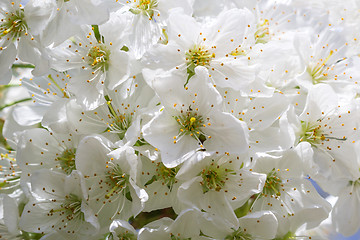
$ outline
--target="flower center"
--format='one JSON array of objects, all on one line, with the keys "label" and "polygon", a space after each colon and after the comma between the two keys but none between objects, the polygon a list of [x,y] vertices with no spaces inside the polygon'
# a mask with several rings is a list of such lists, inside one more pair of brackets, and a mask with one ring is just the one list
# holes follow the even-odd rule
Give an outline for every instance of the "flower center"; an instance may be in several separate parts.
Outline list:
[{"label": "flower center", "polygon": [[1,19],[0,30],[0,39],[8,34],[11,38],[15,39],[19,38],[22,34],[27,32],[28,27],[24,19],[24,12],[22,9],[11,13],[7,12],[5,14],[5,18]]},{"label": "flower center", "polygon": [[66,149],[66,150],[62,152],[60,156],[55,159],[55,161],[59,161],[60,166],[63,171],[67,174],[69,175],[73,170],[76,170],[75,159],[76,149]]},{"label": "flower center", "polygon": [[139,0],[136,4],[136,0],[135,0],[132,8],[130,8],[130,12],[131,12],[134,14],[142,14],[149,17],[150,21],[153,18],[155,10],[154,8],[156,8],[158,4],[158,1],[156,0]]},{"label": "flower center", "polygon": [[301,124],[302,124],[302,128],[301,132],[300,141],[304,141],[308,142],[312,145],[315,145],[320,143],[326,139],[325,135],[323,134],[323,130],[321,129],[321,125],[311,125],[310,123],[302,121]]},{"label": "flower center", "polygon": [[[106,98],[109,112],[108,116],[111,122],[109,124],[109,130],[111,131],[119,134],[120,139],[123,139],[127,130],[131,125],[132,121],[132,114],[122,113],[117,109],[116,111],[109,98]],[[129,106],[125,108],[128,109]]]},{"label": "flower center", "polygon": [[211,53],[207,47],[200,45],[201,46],[195,45],[192,49],[188,50],[189,51],[185,53],[187,68],[187,72],[188,76],[187,81],[188,82],[190,78],[194,75],[195,75],[195,67],[198,66],[209,66],[212,59],[213,58],[215,58],[215,53]]},{"label": "flower center", "polygon": [[255,36],[256,44],[259,43],[266,43],[270,41],[269,21],[266,18],[262,23],[258,23],[257,25],[257,29],[254,35]]},{"label": "flower center", "polygon": [[272,196],[275,195],[279,196],[281,195],[280,190],[282,182],[282,181],[277,175],[275,171],[275,169],[274,169],[269,173],[267,175],[267,179],[266,179],[262,193],[264,195],[268,195]]},{"label": "flower center", "polygon": [[225,184],[228,179],[228,174],[234,174],[234,171],[226,168],[224,166],[220,166],[214,163],[213,159],[212,162],[207,168],[204,168],[200,174],[203,180],[199,183],[201,184],[203,188],[203,192],[205,193],[211,190],[219,191],[223,188]]},{"label": "flower center", "polygon": [[116,195],[122,192],[123,192],[124,196],[127,192],[126,189],[128,188],[129,176],[125,173],[122,170],[118,164],[116,164],[107,172],[106,173],[106,184],[111,188],[105,196],[106,199],[108,199],[114,195]]},{"label": "flower center", "polygon": [[70,221],[75,219],[80,220],[84,220],[84,214],[81,210],[81,206],[82,200],[77,195],[73,194],[70,194],[65,196],[65,201],[61,204],[59,209],[52,209],[50,210],[49,215],[51,215],[57,212],[58,212],[66,217],[66,219]]},{"label": "flower center", "polygon": [[159,162],[157,165],[156,171],[157,173],[157,180],[159,180],[161,181],[168,186],[169,189],[171,190],[173,186],[176,182],[177,181],[175,177],[179,169],[179,167],[169,168],[165,167],[163,163]]},{"label": "flower center", "polygon": [[[205,134],[203,133],[201,129],[202,129],[204,125],[204,121],[202,116],[200,116],[189,107],[189,108],[186,112],[179,116],[174,117],[180,126],[179,133],[179,135],[174,137],[174,139],[178,138],[184,135],[189,135],[194,138],[201,144],[206,140]],[[177,139],[173,142],[176,143]]]},{"label": "flower center", "polygon": [[242,228],[238,228],[240,229],[236,230],[232,233],[230,235],[226,236],[224,240],[253,240],[253,238],[250,234],[246,233],[245,232]]},{"label": "flower center", "polygon": [[325,60],[321,59],[320,60],[319,62],[314,63],[310,63],[308,67],[307,66],[307,71],[310,75],[312,78],[312,82],[314,85],[322,82],[327,80],[328,78],[328,72],[333,69],[333,66],[327,66],[326,64],[333,54],[334,52],[332,49],[329,54]]},{"label": "flower center", "polygon": [[1,153],[0,156],[0,193],[5,192],[7,193],[18,188],[20,183],[21,170],[20,169],[16,163],[16,162],[15,158],[14,158],[8,154],[5,154]]},{"label": "flower center", "polygon": [[119,240],[136,240],[137,238],[133,233],[129,232],[125,232],[125,233],[118,234],[117,236]]},{"label": "flower center", "polygon": [[101,69],[99,70],[105,71],[107,70],[109,66],[108,62],[110,54],[110,52],[104,44],[101,44],[91,47],[87,55],[87,57],[88,55],[87,62],[92,68],[92,69],[96,70]]},{"label": "flower center", "polygon": [[301,121],[302,126],[300,136],[300,142],[303,141],[309,142],[312,146],[315,146],[320,144],[324,141],[328,141],[332,139],[340,141],[345,141],[348,139],[345,137],[340,138],[336,137],[328,136],[328,134],[325,134],[323,130],[323,126],[320,124],[321,120],[317,120],[316,124],[311,124],[308,122]]},{"label": "flower center", "polygon": [[209,66],[210,64],[211,59],[215,57],[215,54],[210,52],[209,51],[205,46],[197,46],[195,45],[192,49],[188,50],[185,55],[186,55],[186,59],[188,67],[193,64],[194,68],[197,66]]}]

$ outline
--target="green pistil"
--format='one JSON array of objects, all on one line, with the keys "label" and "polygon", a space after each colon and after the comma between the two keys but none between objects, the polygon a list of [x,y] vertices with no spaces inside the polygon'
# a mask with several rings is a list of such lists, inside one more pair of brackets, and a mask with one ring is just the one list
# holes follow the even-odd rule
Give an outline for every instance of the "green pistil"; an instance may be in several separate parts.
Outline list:
[{"label": "green pistil", "polygon": [[52,209],[50,210],[49,215],[52,215],[53,213],[60,212],[61,215],[65,215],[67,220],[71,220],[76,219],[84,220],[84,214],[81,210],[82,199],[78,197],[78,196],[74,194],[70,194],[65,197],[64,203],[61,204],[59,209]]},{"label": "green pistil", "polygon": [[55,159],[57,161],[59,161],[61,169],[67,174],[69,175],[73,170],[76,170],[75,159],[76,149],[68,149],[63,152],[62,152],[60,156]]},{"label": "green pistil", "polygon": [[109,66],[108,62],[110,54],[110,52],[104,44],[101,44],[91,47],[87,55],[88,57],[87,61],[91,68],[95,70],[100,69],[103,71],[105,71],[107,70]]},{"label": "green pistil", "polygon": [[127,192],[126,190],[129,180],[129,176],[125,173],[122,170],[119,165],[116,165],[112,168],[106,173],[107,175],[107,183],[111,189],[105,196],[106,199],[108,199],[115,194],[117,194],[121,192],[122,192],[125,196]]},{"label": "green pistil", "polygon": [[253,238],[250,234],[246,233],[240,228],[237,230],[236,230],[231,234],[227,236],[226,236],[224,240],[253,240]]},{"label": "green pistil", "polygon": [[149,17],[150,21],[153,18],[155,10],[154,10],[157,6],[158,5],[158,1],[156,0],[138,0],[129,11],[133,13],[134,14],[142,14]]},{"label": "green pistil", "polygon": [[255,35],[256,43],[266,43],[270,41],[269,23],[269,22],[266,18],[263,23],[259,24],[257,24],[257,30],[254,35]]},{"label": "green pistil", "polygon": [[0,39],[5,36],[9,38],[10,40],[11,38],[14,40],[22,36],[22,34],[27,32],[28,27],[24,19],[25,17],[24,12],[22,9],[11,13],[5,14],[5,18],[1,19],[0,30]]},{"label": "green pistil", "polygon": [[180,126],[179,132],[179,136],[185,135],[189,135],[191,136],[201,143],[206,140],[205,139],[204,134],[201,129],[202,129],[204,124],[203,117],[198,115],[197,113],[193,111],[192,111],[190,107],[189,110],[185,113],[179,116],[174,117]]},{"label": "green pistil", "polygon": [[167,185],[170,190],[171,190],[173,186],[176,182],[176,178],[175,177],[180,167],[170,168],[165,167],[163,163],[159,163],[158,162],[156,171],[157,173],[157,180],[161,181],[166,185]]},{"label": "green pistil", "polygon": [[269,173],[267,174],[267,178],[262,192],[264,196],[265,195],[275,196],[274,195],[280,196],[281,194],[280,190],[282,182],[282,181],[277,175],[275,171],[275,169],[274,169]]},{"label": "green pistil", "polygon": [[212,162],[207,168],[203,169],[201,173],[200,174],[203,180],[199,183],[201,184],[203,188],[203,192],[205,193],[211,190],[219,191],[223,188],[225,184],[228,179],[228,175],[230,174],[234,174],[234,171],[215,164]]}]

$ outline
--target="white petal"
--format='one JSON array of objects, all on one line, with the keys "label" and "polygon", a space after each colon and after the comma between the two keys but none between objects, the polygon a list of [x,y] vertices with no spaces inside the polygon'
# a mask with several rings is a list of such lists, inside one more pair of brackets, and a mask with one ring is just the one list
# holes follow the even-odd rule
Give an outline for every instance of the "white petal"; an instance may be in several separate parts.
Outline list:
[{"label": "white petal", "polygon": [[351,188],[347,187],[340,196],[334,207],[332,214],[332,219],[337,231],[346,236],[350,236],[356,233],[360,226],[360,207],[359,190],[353,191],[350,196]]},{"label": "white petal", "polygon": [[11,78],[11,74],[9,77],[8,73],[12,65],[15,60],[17,53],[17,51],[14,44],[10,44],[9,46],[1,50],[0,51],[0,73],[5,75],[7,77],[5,78],[0,80],[0,84],[8,84]]},{"label": "white petal", "polygon": [[48,199],[55,199],[60,197],[61,198],[66,195],[65,190],[64,192],[65,181],[66,175],[46,169],[40,169],[32,174],[31,179],[32,192],[38,197]]},{"label": "white petal", "polygon": [[237,119],[232,115],[228,113],[220,113],[214,112],[210,118],[211,126],[205,127],[203,131],[212,138],[208,138],[204,143],[205,148],[209,151],[213,151],[226,152],[237,154],[245,154],[248,150],[248,132],[246,128],[246,123],[242,122]]},{"label": "white petal", "polygon": [[128,79],[130,72],[129,57],[127,53],[122,51],[112,51],[110,55],[110,65],[107,74],[108,83],[108,87],[112,90]]},{"label": "white petal", "polygon": [[275,216],[272,212],[268,211],[265,212],[258,212],[250,214],[247,215],[239,219],[239,223],[242,229],[246,229],[246,232],[253,236],[254,237],[261,239],[274,239],[277,232],[278,222]]},{"label": "white petal", "polygon": [[14,109],[13,114],[15,121],[21,125],[26,126],[30,126],[35,124],[40,123],[46,110],[47,110],[46,107],[39,105],[32,105],[28,106],[24,105],[26,106],[18,106],[18,107]]},{"label": "white petal", "polygon": [[150,122],[143,127],[143,133],[144,139],[154,146],[160,150],[163,162],[166,167],[171,168],[176,166],[180,164],[185,161],[188,157],[192,155],[198,147],[198,142],[193,138],[188,135],[183,136],[179,141],[174,144],[174,136],[177,136],[179,133],[179,125],[175,119],[169,115],[164,110]]}]

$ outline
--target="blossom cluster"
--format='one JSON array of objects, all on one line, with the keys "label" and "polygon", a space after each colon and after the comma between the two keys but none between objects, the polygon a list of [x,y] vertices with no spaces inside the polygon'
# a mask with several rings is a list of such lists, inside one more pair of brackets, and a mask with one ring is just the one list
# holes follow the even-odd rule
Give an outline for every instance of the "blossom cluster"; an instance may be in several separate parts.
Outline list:
[{"label": "blossom cluster", "polygon": [[[31,0],[22,6],[20,0],[0,0],[0,94],[4,94],[0,102],[4,122],[0,164],[0,239],[175,240],[249,240],[328,239],[326,232],[330,229],[346,236],[356,233],[360,227],[360,137],[359,133],[360,81],[360,4],[355,0],[334,1],[264,0]],[[15,72],[22,70],[21,88],[8,85]],[[6,103],[12,89],[18,90],[16,104]],[[323,198],[314,187],[314,182],[331,196],[327,199]],[[139,217],[161,212],[143,222],[139,221]]]}]

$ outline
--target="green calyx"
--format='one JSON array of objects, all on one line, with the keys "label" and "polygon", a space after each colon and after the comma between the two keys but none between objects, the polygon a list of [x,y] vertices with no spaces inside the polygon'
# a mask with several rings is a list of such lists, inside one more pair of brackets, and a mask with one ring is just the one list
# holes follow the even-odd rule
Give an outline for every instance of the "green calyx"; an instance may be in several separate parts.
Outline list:
[{"label": "green calyx", "polygon": [[142,14],[150,18],[149,19],[151,21],[155,13],[155,9],[158,5],[158,1],[156,0],[138,0],[140,1],[135,1],[134,5],[132,7],[129,11],[134,14]]},{"label": "green calyx", "polygon": [[87,62],[91,67],[93,70],[97,70],[99,69],[104,72],[107,70],[108,70],[109,65],[108,61],[109,61],[110,54],[110,50],[103,44],[102,45],[101,43],[92,47],[91,47],[87,55]]},{"label": "green calyx", "polygon": [[202,186],[204,194],[205,193],[211,190],[219,191],[224,187],[226,182],[228,179],[229,174],[235,174],[233,170],[225,168],[224,166],[220,166],[214,163],[214,160],[212,160],[212,163],[201,171],[200,176],[202,177],[202,181],[200,183]]},{"label": "green calyx", "polygon": [[274,196],[280,196],[281,194],[280,189],[281,191],[281,188],[282,180],[278,177],[276,172],[274,168],[270,173],[267,174],[267,179],[266,179],[262,193],[263,195]]},{"label": "green calyx", "polygon": [[72,148],[73,149],[67,149],[61,153],[61,155],[56,158],[55,161],[58,161],[60,165],[60,167],[68,176],[73,170],[77,170],[76,169],[75,161],[76,149]]},{"label": "green calyx", "polygon": [[23,35],[23,34],[27,34],[27,31],[28,27],[26,21],[24,20],[25,18],[24,11],[21,9],[14,12],[9,12],[5,13],[4,18],[5,19],[1,19],[0,28],[0,39],[4,37],[8,37],[8,39],[13,39],[13,40],[17,39]]}]

